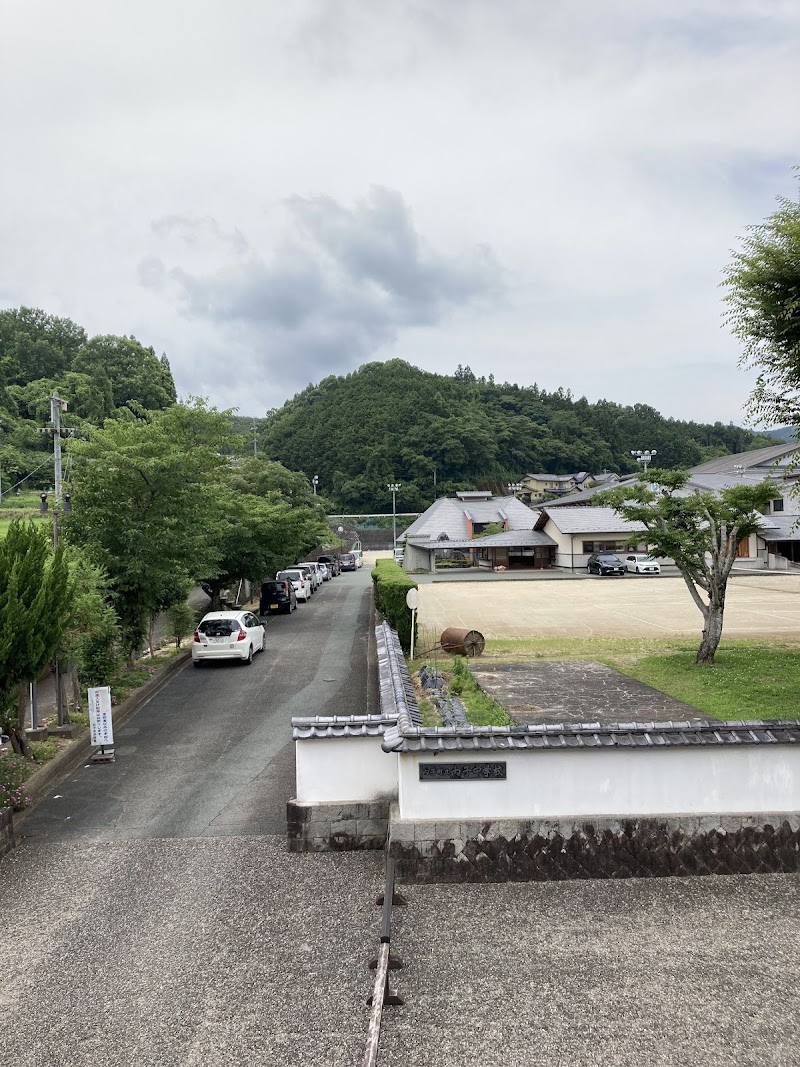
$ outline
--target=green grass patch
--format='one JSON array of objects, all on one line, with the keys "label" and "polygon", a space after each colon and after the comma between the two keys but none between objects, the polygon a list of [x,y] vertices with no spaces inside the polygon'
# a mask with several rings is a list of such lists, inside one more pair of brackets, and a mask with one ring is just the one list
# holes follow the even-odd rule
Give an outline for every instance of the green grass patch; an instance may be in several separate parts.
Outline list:
[{"label": "green grass patch", "polygon": [[741,640],[722,641],[713,666],[699,666],[694,662],[700,638],[645,639],[592,637],[586,638],[499,639],[486,641],[485,659],[513,662],[536,660],[597,660],[707,714],[725,720],[798,718],[798,694],[800,690],[800,642],[769,643]]},{"label": "green grass patch", "polygon": [[465,658],[458,656],[453,661],[452,675],[448,688],[451,694],[460,698],[465,707],[469,723],[480,726],[509,726],[512,721],[504,708],[482,690],[470,672]]},{"label": "green grass patch", "polygon": [[58,748],[58,742],[54,737],[39,741],[33,741],[29,742],[34,761],[38,764],[44,763],[50,760],[57,754]]},{"label": "green grass patch", "polygon": [[154,672],[145,668],[136,666],[120,673],[114,681],[111,686],[114,703],[119,704],[123,702],[131,692],[147,683],[151,679]]},{"label": "green grass patch", "polygon": [[417,701],[424,727],[438,727],[442,725],[441,717],[436,707],[430,699],[422,696],[418,696]]}]

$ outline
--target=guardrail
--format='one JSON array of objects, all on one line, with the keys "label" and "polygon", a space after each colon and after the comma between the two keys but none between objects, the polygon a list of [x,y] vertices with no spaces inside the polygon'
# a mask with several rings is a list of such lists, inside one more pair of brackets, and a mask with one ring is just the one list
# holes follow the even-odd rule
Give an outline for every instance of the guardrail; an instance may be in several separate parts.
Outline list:
[{"label": "guardrail", "polygon": [[376,971],[372,995],[366,1000],[371,1009],[363,1067],[374,1067],[377,1062],[379,1038],[384,1006],[402,1006],[404,1001],[397,992],[391,989],[389,983],[389,971],[402,969],[403,965],[402,961],[391,954],[391,921],[393,905],[407,905],[404,896],[394,891],[396,862],[392,859],[387,859],[384,893],[376,899],[376,903],[382,906],[382,914],[380,932],[380,946],[378,954],[368,965]]}]

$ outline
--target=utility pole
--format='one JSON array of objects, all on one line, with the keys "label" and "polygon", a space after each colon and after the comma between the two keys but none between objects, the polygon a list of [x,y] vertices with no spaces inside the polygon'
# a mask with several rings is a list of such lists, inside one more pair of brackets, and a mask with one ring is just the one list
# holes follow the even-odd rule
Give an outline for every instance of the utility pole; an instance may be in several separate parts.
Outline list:
[{"label": "utility pole", "polygon": [[[51,412],[51,427],[43,432],[52,432],[54,447],[54,497],[53,522],[53,547],[57,549],[59,540],[59,513],[62,502],[62,465],[61,442],[62,433],[60,417],[62,412],[67,410],[67,402],[54,393],[50,398]],[[54,663],[54,679],[56,691],[57,715],[57,727],[64,727],[69,719],[65,716],[63,695],[62,676],[59,662],[57,656]],[[64,498],[64,510],[70,510],[69,493]],[[35,694],[32,694],[32,716],[35,715]],[[46,496],[43,495],[43,507],[46,507]],[[69,435],[70,431],[64,431]]]},{"label": "utility pole", "polygon": [[252,423],[253,439],[254,457],[257,457],[257,432],[256,423],[253,418]]}]

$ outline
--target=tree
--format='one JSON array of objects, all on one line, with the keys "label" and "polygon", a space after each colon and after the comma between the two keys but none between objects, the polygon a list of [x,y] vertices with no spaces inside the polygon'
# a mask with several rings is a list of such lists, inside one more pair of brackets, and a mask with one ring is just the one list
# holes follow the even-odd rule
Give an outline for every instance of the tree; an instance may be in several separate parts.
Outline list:
[{"label": "tree", "polygon": [[221,452],[234,441],[228,413],[206,408],[202,401],[173,406],[161,411],[109,420],[85,440],[70,441],[72,512],[61,523],[67,540],[85,546],[94,560],[109,576],[115,610],[119,616],[129,656],[136,650],[145,634],[149,615],[167,608],[183,596],[187,584],[216,571],[219,558],[218,542],[225,513],[221,500],[228,464]]},{"label": "tree", "polygon": [[779,197],[780,208],[763,223],[753,226],[726,271],[725,282],[729,312],[727,319],[735,336],[745,345],[741,363],[758,370],[757,383],[749,402],[751,415],[772,425],[797,424],[800,420],[800,203]]},{"label": "tree", "polygon": [[134,338],[108,335],[93,337],[82,346],[76,355],[71,370],[91,376],[102,374],[111,384],[114,405],[119,408],[134,401],[150,411],[164,409],[175,403],[176,396],[174,384],[166,356],[159,358],[151,347],[145,347]]},{"label": "tree", "polygon": [[[740,542],[758,529],[758,515],[776,492],[775,485],[767,480],[755,486],[742,484],[722,489],[718,494],[685,490],[688,473],[651,469],[632,485],[621,486],[597,495],[594,500],[602,506],[611,506],[626,520],[643,524],[649,551],[654,555],[673,559],[703,617],[703,633],[696,659],[697,664],[713,664],[722,633],[727,584]],[[638,532],[631,536],[629,543],[635,546],[643,537]]]},{"label": "tree", "polygon": [[31,523],[13,521],[0,544],[0,726],[10,737],[14,750],[26,756],[30,754],[23,727],[27,684],[37,678],[55,653],[70,622],[74,586],[61,546],[53,553],[46,531]]}]

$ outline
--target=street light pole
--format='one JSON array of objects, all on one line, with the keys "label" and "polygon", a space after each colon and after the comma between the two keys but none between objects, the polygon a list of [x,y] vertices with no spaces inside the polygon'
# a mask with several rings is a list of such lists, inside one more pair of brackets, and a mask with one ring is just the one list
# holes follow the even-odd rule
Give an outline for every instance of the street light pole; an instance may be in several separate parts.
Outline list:
[{"label": "street light pole", "polygon": [[312,479],[312,483],[314,495],[317,496],[317,488],[319,481],[318,475],[314,475]]},{"label": "street light pole", "polygon": [[392,492],[392,505],[393,527],[393,553],[396,549],[396,494],[400,488],[400,483],[388,483],[387,488]]},{"label": "street light pole", "polygon": [[646,473],[648,467],[652,460],[657,454],[657,450],[648,450],[631,450],[631,455],[634,456],[641,465]]}]

